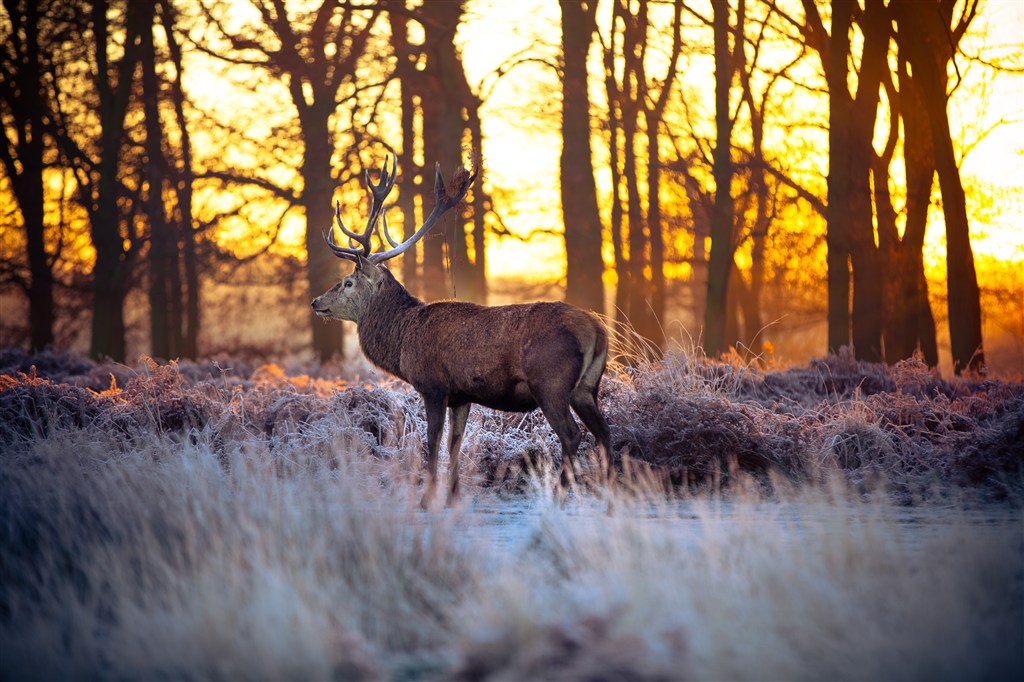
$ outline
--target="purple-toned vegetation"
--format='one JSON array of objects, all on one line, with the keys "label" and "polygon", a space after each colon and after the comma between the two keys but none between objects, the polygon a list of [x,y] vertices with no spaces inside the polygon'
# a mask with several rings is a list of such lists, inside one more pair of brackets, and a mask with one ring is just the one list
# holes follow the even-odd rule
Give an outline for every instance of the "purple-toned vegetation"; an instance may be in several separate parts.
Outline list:
[{"label": "purple-toned vegetation", "polygon": [[202,362],[99,364],[71,355],[3,351],[0,358],[0,673],[3,679],[798,679],[1016,679],[1024,672],[1024,538],[1021,534],[1023,398],[1019,383],[940,379],[913,361],[889,370],[838,357],[774,373],[675,354],[659,365],[610,371],[601,387],[620,476],[612,489],[588,481],[563,509],[554,502],[556,438],[541,415],[474,410],[463,447],[464,502],[452,510],[419,510],[425,426],[421,398],[404,384],[352,367],[258,365],[226,357]]},{"label": "purple-toned vegetation", "polygon": [[[1024,390],[1020,383],[986,379],[941,380],[915,359],[890,367],[860,363],[845,355],[829,357],[800,367],[768,372],[678,354],[656,365],[610,372],[602,386],[602,403],[611,427],[614,456],[621,470],[623,458],[673,486],[721,485],[741,471],[767,483],[771,474],[797,482],[820,482],[837,473],[863,490],[884,483],[902,502],[953,485],[992,497],[1020,496],[1024,471]],[[260,366],[229,358],[159,365],[145,358],[135,367],[95,363],[72,354],[0,352],[0,442],[15,445],[62,430],[91,427],[108,428],[132,438],[155,432],[167,434],[209,432],[217,439],[298,437],[335,429],[365,443],[375,457],[415,456],[425,432],[421,400],[405,385],[392,380],[360,381],[338,369],[311,365],[286,371],[272,363]],[[506,414],[482,408],[472,414],[466,440],[468,480],[478,486],[514,488],[525,483],[521,476],[559,451],[541,414]],[[589,434],[581,451],[594,447]]]}]

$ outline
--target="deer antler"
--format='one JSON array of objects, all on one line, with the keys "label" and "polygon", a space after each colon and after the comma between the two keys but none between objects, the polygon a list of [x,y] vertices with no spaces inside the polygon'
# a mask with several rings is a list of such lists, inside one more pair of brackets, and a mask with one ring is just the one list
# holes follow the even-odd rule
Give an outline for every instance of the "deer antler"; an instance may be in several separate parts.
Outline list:
[{"label": "deer antler", "polygon": [[[374,185],[368,169],[364,171],[367,187],[370,193],[370,210],[366,226],[361,234],[348,229],[340,216],[340,202],[336,202],[335,213],[335,224],[350,240],[350,247],[338,246],[333,237],[333,228],[324,235],[329,246],[338,257],[358,261],[358,258],[365,258],[369,256],[372,248],[372,237],[385,210],[384,201],[393,188],[397,177],[397,159],[391,156],[392,166],[390,172],[388,168],[389,157],[386,156],[379,174],[379,181]],[[354,244],[358,244],[361,248],[355,248]],[[387,232],[385,219],[385,233]]]},{"label": "deer antler", "polygon": [[[340,204],[336,202],[335,223],[350,240],[351,247],[341,247],[334,241],[333,229],[324,234],[328,245],[336,256],[359,263],[362,259],[378,264],[402,254],[425,236],[443,214],[460,203],[477,177],[476,171],[468,177],[454,197],[448,195],[440,169],[440,163],[436,164],[435,185],[435,206],[422,225],[404,242],[396,242],[389,233],[383,201],[393,188],[397,174],[397,160],[392,156],[392,170],[388,172],[388,159],[386,158],[380,173],[380,179],[376,185],[372,182],[368,170],[366,174],[366,181],[371,194],[370,214],[365,230],[361,233],[353,232],[346,227],[340,217]],[[371,242],[378,223],[382,223],[384,237],[392,248],[378,253],[371,253],[372,247]]]}]

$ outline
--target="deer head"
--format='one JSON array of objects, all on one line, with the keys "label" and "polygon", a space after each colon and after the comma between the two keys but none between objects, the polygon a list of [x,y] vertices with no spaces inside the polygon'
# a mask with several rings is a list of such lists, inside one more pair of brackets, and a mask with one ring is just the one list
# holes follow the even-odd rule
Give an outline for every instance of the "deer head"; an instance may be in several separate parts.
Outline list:
[{"label": "deer head", "polygon": [[[466,179],[455,195],[449,197],[438,162],[435,173],[435,206],[423,223],[409,238],[401,242],[395,241],[389,232],[384,201],[394,186],[397,174],[397,161],[393,156],[384,160],[376,185],[372,180],[369,171],[365,171],[365,178],[370,197],[369,215],[363,232],[352,231],[344,223],[340,214],[340,202],[335,203],[335,225],[349,240],[349,247],[338,245],[334,237],[334,226],[324,235],[328,246],[337,257],[355,262],[355,270],[340,282],[312,302],[313,311],[321,317],[353,321],[359,323],[367,312],[374,293],[390,275],[380,266],[386,261],[401,255],[424,237],[443,214],[460,203],[476,178],[476,171]],[[380,225],[384,238],[377,237],[381,244],[387,243],[391,248],[376,252],[372,251],[374,237]]]}]

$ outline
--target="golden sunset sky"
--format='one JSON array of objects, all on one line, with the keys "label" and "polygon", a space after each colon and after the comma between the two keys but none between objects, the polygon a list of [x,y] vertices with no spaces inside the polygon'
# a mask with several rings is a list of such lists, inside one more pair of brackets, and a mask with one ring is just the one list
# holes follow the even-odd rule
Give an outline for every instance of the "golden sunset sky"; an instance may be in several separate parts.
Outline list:
[{"label": "golden sunset sky", "polygon": [[[555,62],[560,48],[560,11],[556,0],[468,0],[466,17],[456,36],[470,85],[487,95],[483,109],[484,151],[489,188],[498,190],[496,201],[507,225],[515,234],[526,235],[538,230],[560,230],[562,222],[559,198],[558,169],[561,142],[558,128],[559,98],[556,73],[541,61]],[[1000,73],[993,78],[962,56],[957,61],[963,77],[951,100],[950,115],[963,158],[962,175],[968,198],[973,244],[976,256],[1024,265],[1024,73]],[[559,278],[564,270],[563,245],[559,236],[540,234],[527,241],[488,237],[488,275],[551,281]],[[1024,42],[1024,3],[1020,0],[987,0],[964,42],[964,51],[991,60],[1013,53],[1020,55]],[[230,117],[232,110],[260,108],[290,116],[290,104],[263,98],[274,96],[265,87],[262,94],[227,83],[205,57],[197,56],[186,69],[186,83],[199,106]],[[713,80],[695,67],[682,77],[687,98],[713,101]],[[940,212],[935,213],[926,243],[931,267],[940,268],[945,255]],[[281,249],[300,249],[304,224],[300,215],[292,211],[281,235]],[[610,193],[610,177],[599,161],[608,155],[595,140],[596,176],[600,193]],[[495,80],[494,72],[520,55],[531,59]],[[232,20],[241,22],[251,9],[246,0],[239,0],[239,12],[232,12]],[[806,172],[824,178],[828,171],[809,160]],[[595,102],[602,94],[599,73],[591,79]],[[242,151],[227,149],[218,157],[228,162]],[[257,140],[262,132],[256,127],[249,133]],[[362,207],[361,203],[351,209],[354,217]],[[820,116],[820,111],[808,110],[808,116]]]}]

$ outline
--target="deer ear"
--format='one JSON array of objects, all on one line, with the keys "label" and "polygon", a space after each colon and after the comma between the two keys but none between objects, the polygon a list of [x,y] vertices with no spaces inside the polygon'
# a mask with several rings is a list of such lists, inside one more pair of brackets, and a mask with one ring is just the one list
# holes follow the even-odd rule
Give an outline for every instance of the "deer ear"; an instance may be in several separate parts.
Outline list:
[{"label": "deer ear", "polygon": [[361,257],[357,266],[357,270],[371,282],[379,287],[384,280],[382,268],[369,260]]}]

